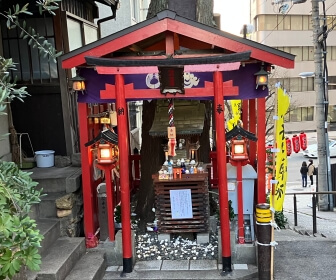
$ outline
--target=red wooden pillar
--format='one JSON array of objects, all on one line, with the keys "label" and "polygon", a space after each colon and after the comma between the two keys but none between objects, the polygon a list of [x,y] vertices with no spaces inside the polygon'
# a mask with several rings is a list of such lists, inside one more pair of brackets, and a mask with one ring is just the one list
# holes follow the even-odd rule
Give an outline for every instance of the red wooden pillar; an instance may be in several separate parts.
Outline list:
[{"label": "red wooden pillar", "polygon": [[[256,100],[254,99],[250,99],[249,102],[249,131],[254,134],[256,134]],[[256,142],[252,141],[249,141],[249,156],[251,165],[255,168],[256,168],[256,144],[257,146]]]},{"label": "red wooden pillar", "polygon": [[242,120],[244,129],[249,130],[248,115],[249,111],[248,113],[248,106],[249,108],[248,104],[249,100],[242,100]]},{"label": "red wooden pillar", "polygon": [[97,221],[95,214],[94,208],[95,203],[93,193],[96,191],[92,189],[93,183],[92,172],[91,168],[92,164],[92,159],[91,152],[90,148],[84,146],[89,141],[88,118],[88,108],[86,103],[78,103],[79,126],[81,158],[82,170],[82,184],[83,200],[84,222],[84,228],[85,236],[94,235],[97,227],[96,223]]},{"label": "red wooden pillar", "polygon": [[224,273],[230,272],[232,271],[231,264],[230,232],[230,223],[229,218],[228,199],[227,180],[226,145],[225,134],[224,111],[223,84],[223,80],[222,73],[217,71],[218,72],[214,72],[214,105],[216,128],[217,157],[218,171],[218,188],[219,196],[220,216],[222,248],[222,263],[223,267],[222,269]]},{"label": "red wooden pillar", "polygon": [[125,99],[124,78],[121,74],[117,74],[115,78],[116,94],[116,105],[118,128],[119,163],[120,173],[121,201],[121,209],[122,231],[123,257],[123,272],[128,273],[132,272],[132,241],[131,236],[130,203],[130,183],[129,179],[130,169],[129,141],[127,105]]},{"label": "red wooden pillar", "polygon": [[266,120],[266,98],[257,98],[257,109],[258,113],[257,117],[258,121],[257,134],[258,139],[257,144],[258,159],[257,166],[258,181],[257,184],[257,203],[266,203],[266,181],[265,176],[266,174],[265,169],[266,155],[265,142]]}]

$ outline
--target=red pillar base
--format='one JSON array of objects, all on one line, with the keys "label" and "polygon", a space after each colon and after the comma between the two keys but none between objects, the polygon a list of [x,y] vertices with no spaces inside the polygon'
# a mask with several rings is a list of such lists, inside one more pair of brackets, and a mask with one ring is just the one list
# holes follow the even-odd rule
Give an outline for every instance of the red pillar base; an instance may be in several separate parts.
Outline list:
[{"label": "red pillar base", "polygon": [[132,257],[130,258],[123,258],[123,273],[131,273],[132,271],[133,262],[133,258]]},{"label": "red pillar base", "polygon": [[228,273],[232,272],[231,260],[231,256],[227,257],[222,257],[222,271],[221,275],[224,276]]}]

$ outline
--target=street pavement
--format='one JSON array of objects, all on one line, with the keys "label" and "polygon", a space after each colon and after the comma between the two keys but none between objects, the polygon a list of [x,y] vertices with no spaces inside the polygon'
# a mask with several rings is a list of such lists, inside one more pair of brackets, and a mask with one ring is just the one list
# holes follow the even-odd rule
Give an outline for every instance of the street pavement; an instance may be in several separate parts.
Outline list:
[{"label": "street pavement", "polygon": [[[312,194],[306,194],[314,190],[312,187],[302,188],[301,177],[298,171],[303,160],[308,161],[300,154],[290,156],[288,163],[289,170],[286,194],[283,208],[284,214],[288,220],[288,225],[289,229],[283,230],[279,232],[275,231],[275,239],[278,243],[274,252],[274,279],[279,280],[293,279],[300,280],[304,280],[308,279],[313,280],[331,280],[336,279],[335,266],[336,268],[336,212],[332,211],[320,211],[316,209],[317,221],[316,219],[317,233],[313,235]],[[293,195],[289,194],[294,193],[301,193],[297,195],[297,226],[294,225],[294,204]],[[308,144],[312,144],[316,143],[316,133],[307,133],[308,139]],[[336,132],[329,132],[329,138],[336,138]],[[314,159],[315,166],[318,166],[318,159]],[[332,159],[330,163],[334,163],[336,159]],[[316,177],[313,182],[316,183]]]},{"label": "street pavement", "polygon": [[[284,213],[288,220],[290,226],[294,228],[294,210],[293,195],[289,195],[292,193],[302,193],[302,195],[297,195],[297,202],[298,224],[297,228],[306,229],[308,233],[313,231],[312,207],[311,209],[312,201],[312,195],[308,194],[303,194],[314,191],[315,187],[302,188],[301,177],[299,171],[302,161],[308,161],[308,158],[303,157],[300,153],[298,154],[292,154],[288,159],[288,176],[286,194],[283,209],[284,207]],[[324,211],[317,211],[317,231],[318,235],[323,235],[329,238],[336,238],[336,212]],[[307,133],[308,145],[316,143],[316,132]],[[336,131],[329,131],[329,139],[336,139]],[[318,166],[318,159],[313,159],[315,166]],[[330,163],[336,163],[336,158],[332,158]],[[314,176],[314,183],[316,187],[316,176]]]}]

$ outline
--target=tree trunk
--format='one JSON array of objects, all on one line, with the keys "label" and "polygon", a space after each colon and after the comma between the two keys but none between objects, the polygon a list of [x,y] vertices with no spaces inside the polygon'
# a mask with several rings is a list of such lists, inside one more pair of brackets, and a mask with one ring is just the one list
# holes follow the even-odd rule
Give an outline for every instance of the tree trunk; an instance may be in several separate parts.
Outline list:
[{"label": "tree trunk", "polygon": [[[154,192],[152,174],[157,173],[164,160],[164,155],[162,147],[162,137],[153,137],[149,135],[149,131],[151,128],[155,115],[156,103],[154,100],[150,102],[146,101],[143,102],[143,111],[142,136],[141,159],[141,181],[137,199],[136,214],[140,218],[139,229],[144,230],[147,222],[153,221],[154,217],[154,213],[150,210],[154,207]],[[168,125],[168,117],[167,119],[167,127]]]},{"label": "tree trunk", "polygon": [[[154,192],[152,175],[158,172],[164,161],[164,155],[162,145],[165,139],[158,137],[152,137],[149,135],[149,131],[152,125],[155,115],[156,104],[157,102],[153,100],[152,102],[144,101],[143,106],[143,111],[141,159],[141,181],[140,188],[137,195],[137,203],[135,211],[140,220],[139,225],[139,230],[144,230],[147,222],[153,221],[154,217],[154,213],[151,210],[154,205]],[[211,102],[205,100],[206,108],[206,116],[204,126],[204,130],[200,140],[201,148],[201,161],[205,162],[209,162],[209,153],[210,149],[209,142],[209,133],[211,113]],[[203,23],[213,26],[213,0],[197,0],[196,14],[195,17]],[[152,0],[149,6],[147,19],[151,18],[161,11],[168,8],[170,1],[172,7],[181,0]],[[167,119],[167,127],[168,125],[168,117]]]},{"label": "tree trunk", "polygon": [[213,16],[213,0],[197,0],[196,13],[196,20],[201,23],[205,24],[209,26],[215,26],[215,22]]},{"label": "tree trunk", "polygon": [[147,19],[149,19],[155,16],[156,16],[156,14],[163,10],[167,9],[168,7],[168,0],[151,0],[148,10]]},{"label": "tree trunk", "polygon": [[200,162],[207,163],[211,162],[210,161],[210,156],[209,158],[210,150],[210,143],[209,139],[210,135],[210,123],[212,115],[212,102],[210,101],[202,101],[205,105],[205,115],[203,131],[200,137]]}]

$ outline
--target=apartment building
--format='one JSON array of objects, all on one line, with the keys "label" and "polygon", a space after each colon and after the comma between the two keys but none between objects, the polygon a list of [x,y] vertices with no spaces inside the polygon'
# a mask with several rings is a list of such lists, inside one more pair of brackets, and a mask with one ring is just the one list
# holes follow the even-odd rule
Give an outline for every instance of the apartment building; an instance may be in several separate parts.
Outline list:
[{"label": "apartment building", "polygon": [[[295,68],[290,70],[276,68],[272,70],[270,83],[280,82],[286,90],[291,95],[291,108],[286,117],[285,128],[287,132],[312,131],[316,128],[315,122],[316,110],[316,97],[314,89],[314,77],[301,78],[299,74],[303,72],[314,72],[314,49],[312,19],[312,6],[311,1],[294,4],[294,2],[303,2],[301,1],[275,0],[250,0],[250,21],[254,28],[254,32],[248,35],[250,39],[258,42],[278,49],[296,55],[295,62]],[[327,44],[327,54],[329,108],[328,120],[330,124],[329,129],[336,127],[336,31],[328,31]],[[336,0],[325,0],[325,9],[327,30],[331,29],[336,23]],[[320,2],[321,27],[323,24],[323,9],[322,2]]]},{"label": "apartment building", "polygon": [[[117,32],[145,20],[147,16],[150,0],[118,0],[120,1],[112,0],[107,0],[109,1],[118,2],[118,8],[115,19],[109,19],[112,13],[110,9],[106,9],[106,5],[96,2],[99,9],[100,19],[99,17],[100,37],[102,38],[109,35]],[[136,148],[140,151],[141,143],[141,136],[142,114],[142,101],[138,101],[136,102],[129,102],[129,104],[130,134],[131,147]]]},{"label": "apartment building", "polygon": [[[106,36],[117,32],[142,21],[146,19],[147,14],[150,0],[108,0],[109,2],[118,2],[117,8],[118,8],[115,19],[108,19],[108,17],[112,15],[112,11],[106,8],[106,5],[96,2],[99,9],[99,13],[100,17],[99,19],[100,23],[101,37],[105,37]],[[107,19],[106,21],[103,19]]]}]

